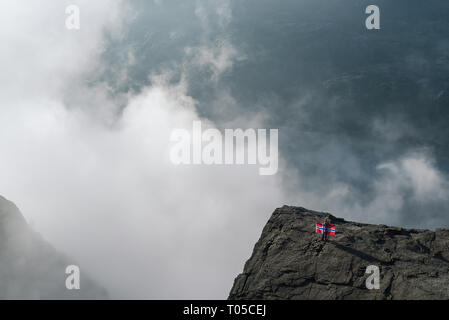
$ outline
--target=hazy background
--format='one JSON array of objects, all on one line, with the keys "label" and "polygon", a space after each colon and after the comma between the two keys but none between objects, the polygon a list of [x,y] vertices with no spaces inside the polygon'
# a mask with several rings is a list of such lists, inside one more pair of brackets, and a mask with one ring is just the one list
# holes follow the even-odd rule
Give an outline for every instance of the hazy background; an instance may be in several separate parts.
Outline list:
[{"label": "hazy background", "polygon": [[[0,0],[0,173],[0,193],[19,205],[28,222],[57,248],[71,257],[117,298],[225,298],[273,209],[284,204],[298,205],[358,221],[424,228],[448,227],[448,136],[449,68],[448,1],[431,0],[424,3],[417,0],[377,1],[318,0],[172,1],[16,1]],[[258,176],[258,166],[173,166],[169,161],[169,138],[172,128],[190,128],[193,120],[200,120],[218,128],[279,128],[280,170],[276,176]],[[65,6],[76,3],[81,9],[81,31],[70,31],[65,28]],[[374,3],[381,9],[381,30],[365,30],[365,8]]]}]

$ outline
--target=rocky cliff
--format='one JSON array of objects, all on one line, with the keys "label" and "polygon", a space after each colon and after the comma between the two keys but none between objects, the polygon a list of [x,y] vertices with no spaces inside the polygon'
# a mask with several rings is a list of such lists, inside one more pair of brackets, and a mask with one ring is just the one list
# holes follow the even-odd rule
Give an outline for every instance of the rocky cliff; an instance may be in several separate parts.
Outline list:
[{"label": "rocky cliff", "polygon": [[11,202],[0,196],[0,299],[97,299],[107,297],[105,290],[92,281],[81,268],[80,285],[80,290],[66,290],[65,281],[67,276],[65,273],[66,267],[75,263],[58,252],[37,233],[30,228],[17,207]]},{"label": "rocky cliff", "polygon": [[[259,240],[256,244],[250,259],[246,262],[243,273],[237,276],[229,296],[230,299],[449,299],[449,230],[438,230],[434,231],[407,229],[378,225],[372,225],[346,221],[325,213],[311,211],[303,208],[285,206],[275,210],[265,227]],[[336,225],[336,236],[323,243],[319,235],[315,233],[315,224],[322,221],[327,215],[332,223]],[[372,275],[365,270],[371,265],[379,266],[380,272],[380,288],[368,290],[366,286],[366,279]]]}]

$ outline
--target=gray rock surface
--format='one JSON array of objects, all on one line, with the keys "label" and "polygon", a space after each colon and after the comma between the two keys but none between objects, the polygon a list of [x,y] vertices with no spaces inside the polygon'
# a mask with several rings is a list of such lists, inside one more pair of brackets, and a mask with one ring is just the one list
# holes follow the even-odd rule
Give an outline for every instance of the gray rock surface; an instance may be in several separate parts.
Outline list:
[{"label": "gray rock surface", "polygon": [[65,270],[67,266],[75,263],[57,251],[38,234],[29,227],[16,205],[0,196],[0,299],[98,299],[107,297],[106,291],[94,282],[86,275],[81,265],[80,290],[67,290],[65,285],[66,277]]},{"label": "gray rock surface", "polygon": [[[300,207],[285,206],[275,210],[265,227],[260,238],[256,244],[251,257],[245,264],[243,273],[238,275],[230,292],[229,299],[449,299],[449,230],[439,230],[434,231],[406,229],[381,225],[374,225],[349,222],[325,213],[311,211]],[[322,221],[327,215],[336,226],[337,234],[324,243],[315,231],[315,224]],[[380,289],[367,290],[365,282],[370,275],[364,272],[369,265],[379,266],[380,272]]]}]

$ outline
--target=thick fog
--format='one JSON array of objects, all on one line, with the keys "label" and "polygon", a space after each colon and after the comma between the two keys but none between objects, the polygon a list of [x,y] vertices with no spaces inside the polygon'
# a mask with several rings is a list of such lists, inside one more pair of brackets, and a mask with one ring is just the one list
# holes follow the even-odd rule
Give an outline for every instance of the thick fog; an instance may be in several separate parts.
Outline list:
[{"label": "thick fog", "polygon": [[[90,85],[85,79],[92,73],[107,67],[100,58],[104,45],[103,33],[106,29],[113,37],[120,37],[122,23],[131,14],[123,3],[97,2],[93,5],[89,2],[79,3],[82,13],[80,32],[72,33],[64,28],[64,5],[49,1],[29,5],[15,2],[2,13],[2,34],[7,42],[2,51],[1,100],[1,189],[3,194],[17,203],[30,223],[59,250],[68,254],[108,290],[112,297],[129,298],[225,298],[235,275],[240,271],[271,211],[285,201],[280,176],[259,176],[257,166],[175,166],[169,161],[170,135],[172,128],[191,128],[193,120],[199,120],[194,101],[187,93],[185,80],[173,85],[169,83],[170,71],[154,75],[154,84],[137,92],[114,98],[104,83]],[[232,58],[222,57],[227,61],[212,61],[219,73],[232,64]]]}]

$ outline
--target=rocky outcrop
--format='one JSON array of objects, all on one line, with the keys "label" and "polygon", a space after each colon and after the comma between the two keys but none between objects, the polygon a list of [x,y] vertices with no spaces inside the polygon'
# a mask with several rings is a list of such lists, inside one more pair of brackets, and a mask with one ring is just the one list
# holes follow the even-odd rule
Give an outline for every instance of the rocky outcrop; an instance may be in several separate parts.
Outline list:
[{"label": "rocky outcrop", "polygon": [[[243,273],[237,276],[229,296],[230,299],[449,299],[449,230],[418,230],[350,222],[325,213],[311,211],[303,208],[285,206],[275,210],[265,227],[259,240],[256,244],[250,259],[246,262]],[[322,221],[325,216],[329,216],[332,223],[336,224],[337,235],[326,242],[321,241],[320,236],[315,233],[315,224]],[[365,270],[371,265],[378,266],[380,270],[380,288],[368,290],[366,286],[366,279],[372,275]]]},{"label": "rocky outcrop", "polygon": [[0,196],[0,299],[98,299],[107,297],[105,290],[92,281],[84,272],[81,272],[80,290],[68,290],[65,285],[66,277],[65,271],[67,266],[74,263],[58,252],[37,233],[30,228],[17,207],[11,202]]}]

